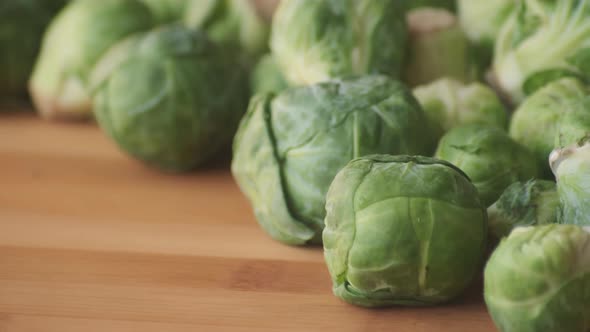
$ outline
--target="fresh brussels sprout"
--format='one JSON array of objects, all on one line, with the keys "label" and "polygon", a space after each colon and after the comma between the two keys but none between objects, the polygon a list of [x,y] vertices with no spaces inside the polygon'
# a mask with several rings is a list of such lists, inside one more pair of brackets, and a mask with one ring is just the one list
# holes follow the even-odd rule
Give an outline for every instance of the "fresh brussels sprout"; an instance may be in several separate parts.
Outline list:
[{"label": "fresh brussels sprout", "polygon": [[486,212],[478,198],[476,189],[462,171],[450,164],[433,158],[417,156],[396,156],[374,155],[353,160],[338,173],[329,189],[326,201],[326,227],[323,233],[324,254],[332,280],[335,295],[353,304],[370,307],[397,305],[431,305],[451,300],[463,291],[480,269],[486,244]]},{"label": "fresh brussels sprout", "polygon": [[100,60],[92,74],[91,85],[95,91],[94,102],[95,114],[100,126],[123,150],[152,166],[168,171],[183,171],[191,169],[207,161],[222,149],[228,147],[247,104],[246,77],[226,56],[222,51],[203,34],[177,25],[170,25],[153,30],[145,34],[133,36],[116,45]]},{"label": "fresh brussels sprout", "polygon": [[26,95],[28,80],[41,43],[43,32],[55,13],[63,6],[64,1],[54,0],[2,0],[0,4],[0,48],[3,52],[0,52],[0,99],[13,98],[17,99]]},{"label": "fresh brussels sprout", "polygon": [[481,62],[483,66],[487,66],[491,61],[494,47],[494,43],[502,26],[514,12],[518,1],[512,0],[487,0],[483,1],[465,0],[458,0],[458,14],[461,25],[470,40],[475,44],[479,54],[484,58]]},{"label": "fresh brussels sprout", "polygon": [[590,95],[586,95],[585,97],[580,99],[573,103],[569,109],[561,110],[563,112],[558,122],[557,132],[554,143],[554,148],[563,148],[579,142],[584,139],[590,136]]},{"label": "fresh brussels sprout", "polygon": [[380,73],[395,77],[400,77],[406,48],[407,30],[404,18],[404,1],[393,0],[282,0],[273,18],[271,42],[271,49],[288,82],[293,85],[306,85],[344,76]]},{"label": "fresh brussels sprout", "polygon": [[253,94],[260,93],[272,92],[276,93],[280,92],[288,87],[287,83],[277,63],[271,54],[267,54],[261,58],[251,73],[250,83]]},{"label": "fresh brussels sprout", "polygon": [[[588,93],[588,89],[579,80],[571,78],[564,78],[548,84],[536,92],[520,105],[513,115],[509,131],[512,138],[526,147],[535,154],[538,166],[545,178],[551,175],[547,160],[551,152],[555,147],[556,142],[566,145],[572,144],[582,137],[575,137],[572,141],[572,137],[560,130],[560,123],[566,113],[588,112],[580,102]],[[572,119],[572,115],[567,117]]]},{"label": "fresh brussels sprout", "polygon": [[456,11],[456,0],[406,0],[408,3],[408,9],[412,9],[424,7],[439,8],[445,9],[451,11]]},{"label": "fresh brussels sprout", "polygon": [[495,203],[488,208],[489,227],[491,235],[498,239],[507,236],[515,227],[542,225],[558,222],[559,200],[555,182],[535,179],[532,179],[526,182],[516,182],[509,186]]},{"label": "fresh brussels sprout", "polygon": [[561,204],[560,219],[560,223],[590,226],[590,142],[582,142],[566,148],[553,150],[549,158],[549,162],[557,180],[557,186]]},{"label": "fresh brussels sprout", "polygon": [[515,14],[508,19],[499,33],[495,48],[494,71],[497,81],[502,89],[510,96],[515,104],[522,102],[525,96],[524,88],[528,80],[554,80],[556,76],[578,73],[586,77],[590,77],[590,25],[588,21],[590,17],[590,0],[521,0]]},{"label": "fresh brussels sprout", "polygon": [[151,28],[154,22],[149,9],[139,0],[78,0],[70,2],[51,24],[44,38],[41,52],[34,69],[29,86],[34,103],[41,115],[47,118],[87,118],[91,116],[92,103],[87,85],[88,76],[94,65],[105,51],[116,42],[133,33]]},{"label": "fresh brussels sprout", "polygon": [[200,29],[206,32],[213,41],[229,47],[239,53],[241,51],[245,52],[244,61],[251,61],[252,58],[261,54],[267,50],[267,45],[269,32],[269,28],[265,21],[260,17],[250,0],[191,0],[187,5],[184,21],[188,27]]},{"label": "fresh brussels sprout", "polygon": [[325,195],[334,176],[350,160],[363,155],[378,153],[405,154],[425,154],[430,152],[433,144],[432,138],[421,130],[426,117],[410,91],[402,84],[386,76],[374,75],[326,82],[304,87],[289,88],[276,96],[269,94],[259,94],[252,99],[248,112],[242,121],[234,142],[234,158],[232,164],[232,171],[239,185],[252,204],[259,223],[270,236],[285,243],[297,245],[320,242],[325,216]]},{"label": "fresh brussels sprout", "polygon": [[422,8],[410,11],[407,16],[409,32],[409,53],[408,62],[405,67],[404,76],[406,82],[412,86],[428,83],[439,78],[448,77],[464,82],[473,81],[477,76],[476,60],[472,58],[473,54],[470,47],[470,43],[454,15],[446,10],[429,8]]},{"label": "fresh brussels sprout", "polygon": [[502,129],[506,129],[508,121],[508,113],[501,101],[492,89],[485,85],[477,82],[466,85],[456,80],[445,78],[433,82],[429,84],[417,87],[413,90],[414,94],[422,106],[428,118],[433,135],[439,138],[446,132],[455,127],[468,124],[473,124],[477,123],[497,127]]},{"label": "fresh brussels sprout", "polygon": [[484,275],[484,287],[485,301],[496,326],[503,332],[584,332],[590,330],[590,230],[572,225],[551,224],[543,226],[516,228],[507,238],[503,239],[488,261]]},{"label": "fresh brussels sprout", "polygon": [[487,207],[496,201],[508,186],[517,181],[524,181],[537,176],[538,170],[532,153],[511,139],[505,131],[499,128],[476,124],[455,127],[441,138],[435,157],[448,161],[461,169],[470,177],[478,191],[483,204]]},{"label": "fresh brussels sprout", "polygon": [[[174,22],[182,20],[186,9],[187,4],[193,0],[142,0],[151,10],[156,20],[161,23],[165,23]],[[196,0],[201,1],[203,0]]]}]

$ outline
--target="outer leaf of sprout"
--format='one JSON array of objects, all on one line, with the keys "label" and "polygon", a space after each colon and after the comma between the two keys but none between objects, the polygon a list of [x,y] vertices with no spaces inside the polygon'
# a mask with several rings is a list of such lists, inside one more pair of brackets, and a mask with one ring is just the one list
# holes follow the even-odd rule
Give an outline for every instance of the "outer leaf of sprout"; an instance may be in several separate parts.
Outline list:
[{"label": "outer leaf of sprout", "polygon": [[559,199],[555,182],[549,181],[532,179],[526,182],[515,182],[506,189],[495,203],[488,208],[488,213],[490,234],[498,239],[508,235],[515,227],[531,226],[548,224],[558,222],[559,203]]}]

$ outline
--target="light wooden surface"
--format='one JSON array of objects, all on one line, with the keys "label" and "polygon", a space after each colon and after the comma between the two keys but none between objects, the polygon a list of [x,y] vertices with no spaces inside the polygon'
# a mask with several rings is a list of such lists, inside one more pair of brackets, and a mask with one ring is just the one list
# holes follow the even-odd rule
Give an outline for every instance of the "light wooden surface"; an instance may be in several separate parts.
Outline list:
[{"label": "light wooden surface", "polygon": [[124,332],[253,331],[378,331],[415,332],[427,331],[478,332],[495,331],[481,299],[481,285],[476,285],[457,303],[435,308],[395,308],[383,310],[368,310],[351,306],[332,296],[329,279],[320,248],[305,249],[288,247],[272,241],[258,228],[246,200],[239,192],[225,164],[201,170],[185,176],[165,175],[149,169],[126,157],[92,125],[45,123],[30,115],[0,114],[0,332]]}]

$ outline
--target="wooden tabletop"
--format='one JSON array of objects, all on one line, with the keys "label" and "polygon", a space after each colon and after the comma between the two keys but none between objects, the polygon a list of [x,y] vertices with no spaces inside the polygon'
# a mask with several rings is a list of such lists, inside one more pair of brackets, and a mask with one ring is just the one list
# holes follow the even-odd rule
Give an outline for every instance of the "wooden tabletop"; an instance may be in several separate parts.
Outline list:
[{"label": "wooden tabletop", "polygon": [[31,114],[0,114],[0,332],[82,332],[305,331],[377,331],[416,332],[427,331],[478,332],[495,331],[481,298],[481,286],[478,282],[466,295],[453,304],[431,308],[396,308],[381,310],[368,310],[343,303],[331,294],[329,275],[324,264],[321,248],[294,248],[272,241],[258,227],[248,204],[231,178],[226,162],[185,175],[168,175],[149,169],[125,156],[92,124],[63,124],[42,122]]}]

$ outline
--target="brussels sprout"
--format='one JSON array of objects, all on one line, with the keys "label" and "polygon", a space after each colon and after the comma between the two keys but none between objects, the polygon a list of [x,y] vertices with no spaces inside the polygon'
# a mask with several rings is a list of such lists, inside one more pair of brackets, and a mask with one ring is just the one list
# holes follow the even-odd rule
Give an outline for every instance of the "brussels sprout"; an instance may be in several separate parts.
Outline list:
[{"label": "brussels sprout", "polygon": [[393,156],[375,155],[360,158],[352,161],[338,173],[330,187],[326,201],[326,227],[323,233],[325,257],[332,280],[335,295],[353,304],[370,307],[397,305],[431,305],[451,300],[465,289],[481,267],[486,241],[486,212],[478,198],[476,189],[462,171],[450,164],[433,158],[417,156]]},{"label": "brussels sprout", "polygon": [[561,204],[560,223],[590,226],[590,143],[587,142],[574,145],[566,148],[553,150],[549,158],[550,164],[557,180],[557,186]]},{"label": "brussels sprout", "polygon": [[483,84],[475,82],[467,85],[452,79],[445,78],[433,82],[427,85],[419,86],[413,90],[414,94],[422,106],[429,120],[432,133],[438,138],[454,127],[469,124],[479,123],[504,129],[507,127],[508,119],[508,114],[504,106],[492,89]]},{"label": "brussels sprout", "polygon": [[487,207],[496,201],[508,186],[517,181],[524,181],[537,176],[538,170],[532,153],[511,139],[506,132],[501,129],[478,124],[473,124],[454,128],[441,138],[435,157],[448,161],[461,169],[470,177],[478,191],[483,204]]},{"label": "brussels sprout", "polygon": [[491,235],[498,239],[508,235],[515,227],[541,225],[558,222],[559,199],[555,182],[549,181],[532,179],[526,182],[516,182],[509,186],[495,203],[488,208],[489,227]]},{"label": "brussels sprout", "polygon": [[476,45],[478,52],[483,58],[481,62],[483,66],[487,66],[491,62],[493,51],[495,41],[503,24],[510,16],[514,12],[518,2],[514,0],[487,0],[483,1],[465,0],[458,0],[458,9],[460,24],[470,40]]},{"label": "brussels sprout", "polygon": [[306,85],[344,76],[377,73],[385,74],[394,77],[400,76],[406,48],[407,30],[404,18],[404,2],[397,0],[282,0],[273,18],[271,41],[271,49],[288,82],[294,85]]},{"label": "brussels sprout", "polygon": [[412,9],[424,7],[439,8],[445,9],[451,11],[456,11],[456,0],[407,0],[408,4],[408,9]]},{"label": "brussels sprout", "polygon": [[0,99],[25,97],[27,89],[27,83],[36,57],[39,50],[43,32],[53,16],[63,5],[65,1],[51,0],[3,0],[0,4],[0,50],[0,73]]},{"label": "brussels sprout", "polygon": [[563,112],[558,122],[557,132],[554,143],[554,148],[561,148],[569,146],[578,142],[590,136],[590,95],[586,95],[585,97],[576,101],[572,101],[572,107],[561,111]]},{"label": "brussels sprout", "polygon": [[517,228],[507,238],[503,239],[489,260],[485,269],[484,280],[485,301],[496,326],[503,332],[584,332],[590,330],[590,231],[577,226],[552,224],[543,226]]},{"label": "brussels sprout", "polygon": [[412,86],[424,84],[443,77],[449,77],[465,82],[473,81],[477,75],[477,71],[468,40],[454,15],[446,10],[429,8],[423,8],[410,11],[407,16],[409,32],[409,56],[404,73],[405,81]]},{"label": "brussels sprout", "polygon": [[233,134],[247,103],[247,94],[244,88],[246,76],[225,57],[224,53],[202,34],[180,26],[170,25],[140,35],[134,36],[116,45],[100,60],[92,74],[92,85],[95,92],[94,102],[95,114],[99,124],[122,149],[150,165],[168,171],[183,171],[191,169],[207,161],[222,149],[229,146]]},{"label": "brussels sprout", "polygon": [[547,160],[557,141],[571,141],[567,144],[573,144],[579,137],[572,141],[570,135],[564,136],[564,132],[560,133],[560,122],[566,113],[587,112],[580,103],[588,93],[587,88],[578,80],[570,78],[564,78],[557,81],[552,82],[536,92],[520,105],[513,115],[509,131],[512,138],[526,147],[535,154],[538,166],[545,178],[551,174]]},{"label": "brussels sprout", "polygon": [[569,71],[579,72],[586,76],[590,76],[590,24],[587,24],[590,16],[590,0],[521,0],[515,14],[508,19],[498,35],[495,49],[494,70],[496,78],[501,88],[511,96],[513,102],[517,104],[523,101],[524,97],[523,84],[534,75],[542,75],[548,71],[548,79],[555,80],[554,70],[564,70],[564,75]]},{"label": "brussels sprout", "polygon": [[184,19],[185,24],[191,28],[196,28],[205,31],[212,40],[218,43],[238,50],[242,50],[246,53],[244,57],[244,61],[252,61],[249,58],[259,55],[267,50],[267,46],[269,31],[269,27],[259,15],[249,0],[193,0],[188,3]]},{"label": "brussels sprout", "polygon": [[234,158],[232,164],[232,171],[242,190],[251,202],[259,223],[273,238],[288,244],[320,243],[323,226],[325,195],[334,176],[350,160],[360,156],[374,153],[409,154],[428,154],[433,144],[432,138],[421,130],[425,119],[423,111],[408,89],[400,83],[382,75],[377,75],[326,82],[310,86],[287,89],[276,96],[265,94],[255,96],[252,100],[247,114],[242,121],[234,142]]},{"label": "brussels sprout", "polygon": [[153,24],[152,15],[147,7],[138,0],[77,0],[69,3],[51,24],[44,38],[41,52],[34,69],[29,87],[36,107],[43,117],[50,118],[87,118],[91,115],[92,104],[87,85],[88,76],[94,65],[108,48],[116,42],[133,33],[149,29]]},{"label": "brussels sprout", "polygon": [[254,94],[271,92],[276,93],[280,92],[288,87],[286,81],[275,60],[271,54],[267,54],[261,58],[253,70],[251,75],[250,82],[251,89]]},{"label": "brussels sprout", "polygon": [[[187,4],[191,2],[191,0],[142,0],[151,10],[156,20],[161,23],[165,23],[174,22],[182,20],[187,6]],[[196,0],[201,1],[203,0]]]}]

